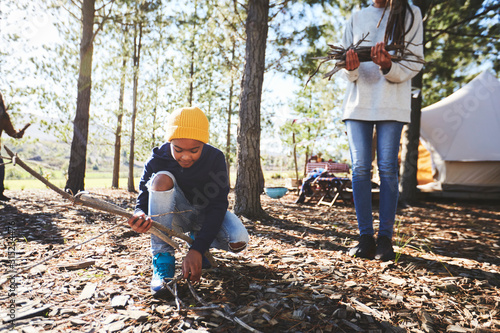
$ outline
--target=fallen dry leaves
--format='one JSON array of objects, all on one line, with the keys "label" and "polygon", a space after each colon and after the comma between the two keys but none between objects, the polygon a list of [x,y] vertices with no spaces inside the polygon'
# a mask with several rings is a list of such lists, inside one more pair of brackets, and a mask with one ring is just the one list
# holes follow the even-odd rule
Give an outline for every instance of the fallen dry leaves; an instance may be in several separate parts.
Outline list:
[{"label": "fallen dry leaves", "polygon": [[[212,251],[221,267],[204,272],[202,281],[194,288],[204,301],[237,317],[257,331],[271,332],[500,332],[500,204],[471,202],[424,202],[417,206],[399,210],[395,238],[398,261],[385,263],[349,257],[345,251],[356,242],[357,230],[355,214],[352,205],[340,203],[332,207],[294,204],[296,197],[290,193],[279,201],[262,196],[262,205],[271,218],[257,221],[242,218],[251,236],[251,243],[244,253],[237,255],[219,251]],[[184,282],[178,284],[179,298],[188,306],[178,311],[174,299],[154,299],[149,294],[150,271],[149,236],[136,234],[126,226],[121,226],[92,241],[67,251],[15,278],[15,295],[9,294],[10,282],[4,283],[0,301],[2,325],[0,331],[43,332],[243,332],[247,330],[199,304]],[[7,191],[14,199],[8,204],[0,204],[2,236],[5,243],[0,254],[2,283],[13,262],[17,267],[38,262],[63,249],[83,242],[124,220],[108,214],[70,205],[53,191]],[[131,210],[136,196],[122,190],[94,190],[92,195]],[[14,301],[16,322],[8,315]],[[15,251],[9,248],[15,238]]]}]

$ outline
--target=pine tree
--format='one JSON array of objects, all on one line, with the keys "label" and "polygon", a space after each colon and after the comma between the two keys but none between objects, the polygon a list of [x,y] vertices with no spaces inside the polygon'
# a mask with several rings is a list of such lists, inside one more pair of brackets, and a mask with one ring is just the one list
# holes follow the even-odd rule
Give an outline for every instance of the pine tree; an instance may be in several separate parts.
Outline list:
[{"label": "pine tree", "polygon": [[235,190],[236,200],[234,209],[236,214],[258,217],[264,214],[260,201],[260,195],[263,191],[264,181],[260,160],[260,136],[261,132],[260,123],[260,108],[265,66],[265,54],[267,41],[269,6],[269,0],[249,0],[246,24],[246,62],[241,87],[239,124],[238,131],[238,159],[237,176]]}]

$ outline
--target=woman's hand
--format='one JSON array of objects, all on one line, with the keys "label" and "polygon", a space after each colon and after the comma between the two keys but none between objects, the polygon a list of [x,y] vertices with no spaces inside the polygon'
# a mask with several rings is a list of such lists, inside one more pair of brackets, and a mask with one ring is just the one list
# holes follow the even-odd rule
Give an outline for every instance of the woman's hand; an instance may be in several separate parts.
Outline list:
[{"label": "woman's hand", "polygon": [[150,217],[146,217],[144,213],[139,213],[139,214],[132,216],[128,221],[129,226],[135,231],[140,233],[144,233],[148,231],[151,227],[152,225],[152,221]]},{"label": "woman's hand", "polygon": [[346,64],[345,69],[349,71],[351,71],[356,69],[359,67],[360,63],[357,53],[352,49],[349,49],[346,53]]},{"label": "woman's hand", "polygon": [[372,60],[375,64],[379,65],[382,70],[386,71],[390,70],[392,65],[391,56],[385,49],[385,44],[384,42],[380,42],[371,48],[371,56]]}]

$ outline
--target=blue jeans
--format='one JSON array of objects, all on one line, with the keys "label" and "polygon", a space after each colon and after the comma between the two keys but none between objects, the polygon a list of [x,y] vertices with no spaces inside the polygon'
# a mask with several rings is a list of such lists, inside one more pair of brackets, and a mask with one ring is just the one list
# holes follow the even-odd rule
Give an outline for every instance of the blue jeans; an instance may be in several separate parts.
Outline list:
[{"label": "blue jeans", "polygon": [[[147,185],[149,190],[149,215],[157,222],[180,233],[192,232],[195,234],[202,228],[202,222],[200,216],[200,209],[190,203],[176,182],[175,178],[169,171],[160,171],[151,177]],[[248,245],[249,237],[247,231],[239,218],[227,210],[221,228],[211,246],[212,247],[229,251],[234,251],[237,249],[231,249],[228,243],[234,243],[243,242]],[[150,185],[157,174],[164,174],[169,176],[174,182],[174,186],[171,190],[165,191],[155,191],[151,190]],[[153,256],[159,253],[169,253],[174,254],[174,249],[156,236],[151,235],[151,250]],[[173,214],[166,214],[164,213],[178,212]]]},{"label": "blue jeans", "polygon": [[404,124],[400,122],[390,121],[367,121],[347,120],[346,124],[352,163],[352,178],[353,196],[360,235],[374,235],[372,212],[371,174],[373,129],[376,126],[377,138],[377,159],[380,181],[379,218],[380,222],[378,235],[392,238],[399,192],[398,183],[398,155],[402,128]]}]

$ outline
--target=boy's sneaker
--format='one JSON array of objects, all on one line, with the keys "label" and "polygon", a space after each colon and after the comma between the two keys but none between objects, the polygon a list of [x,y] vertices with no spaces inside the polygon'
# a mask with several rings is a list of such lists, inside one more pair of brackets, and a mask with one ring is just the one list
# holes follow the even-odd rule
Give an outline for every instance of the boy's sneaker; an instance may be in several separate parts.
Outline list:
[{"label": "boy's sneaker", "polygon": [[375,255],[376,247],[375,239],[374,239],[373,235],[361,235],[359,239],[359,242],[357,246],[353,248],[349,251],[349,255],[356,257],[371,259],[373,259]]},{"label": "boy's sneaker", "polygon": [[375,259],[383,261],[395,260],[395,253],[392,246],[392,241],[389,237],[383,236],[379,236],[377,239],[377,243]]},{"label": "boy's sneaker", "polygon": [[152,262],[153,274],[150,287],[152,292],[153,296],[162,296],[168,291],[164,286],[164,279],[170,279],[174,277],[175,271],[175,257],[169,253],[157,253],[153,258]]}]

